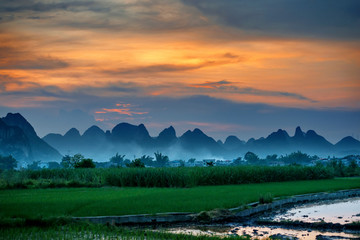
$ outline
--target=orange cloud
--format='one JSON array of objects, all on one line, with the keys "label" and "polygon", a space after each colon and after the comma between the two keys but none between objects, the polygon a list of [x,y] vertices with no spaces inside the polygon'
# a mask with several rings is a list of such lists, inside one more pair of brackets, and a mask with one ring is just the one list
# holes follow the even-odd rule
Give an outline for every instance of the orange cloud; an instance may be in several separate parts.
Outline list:
[{"label": "orange cloud", "polygon": [[110,109],[105,108],[101,109],[105,111],[98,111],[94,113],[102,113],[100,114],[107,113],[116,113],[124,115],[132,116],[135,115],[139,115],[148,114],[148,112],[143,112],[131,111],[131,110],[127,108],[119,109]]}]

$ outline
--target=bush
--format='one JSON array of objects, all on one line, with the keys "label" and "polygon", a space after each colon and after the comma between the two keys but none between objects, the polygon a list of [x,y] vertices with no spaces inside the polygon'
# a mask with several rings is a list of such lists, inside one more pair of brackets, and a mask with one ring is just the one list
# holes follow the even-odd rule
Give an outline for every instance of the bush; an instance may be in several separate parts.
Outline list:
[{"label": "bush", "polygon": [[77,163],[74,167],[77,168],[95,168],[95,165],[92,159],[82,159],[81,161]]}]

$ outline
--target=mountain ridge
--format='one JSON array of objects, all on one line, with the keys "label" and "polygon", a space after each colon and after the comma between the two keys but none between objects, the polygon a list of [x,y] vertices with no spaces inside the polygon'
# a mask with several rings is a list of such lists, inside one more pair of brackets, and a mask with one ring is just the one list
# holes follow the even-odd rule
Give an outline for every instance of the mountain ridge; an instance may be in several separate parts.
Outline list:
[{"label": "mountain ridge", "polygon": [[39,161],[57,161],[61,160],[61,155],[56,149],[51,146],[37,135],[33,127],[21,114],[17,113],[8,113],[5,117],[1,118],[0,131],[0,154],[5,155],[12,155],[18,160],[26,162]]},{"label": "mountain ridge", "polygon": [[36,160],[47,161],[53,160],[56,155],[58,159],[67,154],[81,153],[98,161],[106,161],[118,152],[124,154],[137,156],[150,155],[159,150],[173,159],[184,159],[196,156],[203,158],[234,158],[244,155],[247,151],[251,151],[261,156],[265,156],[269,154],[288,154],[295,151],[301,151],[309,154],[325,156],[340,154],[360,154],[360,141],[349,136],[345,137],[335,144],[328,142],[323,136],[319,135],[313,130],[304,131],[298,126],[293,136],[289,135],[286,130],[280,129],[271,133],[266,137],[255,139],[250,139],[246,142],[233,135],[228,136],[224,143],[216,140],[197,128],[185,132],[181,136],[177,136],[175,128],[171,126],[160,132],[158,136],[151,137],[144,124],[135,125],[128,123],[120,123],[111,130],[104,131],[96,125],[90,126],[82,135],[77,128],[72,128],[63,135],[54,133],[50,133],[40,139],[31,125],[22,115],[9,113],[6,117],[0,119],[0,154],[11,154],[18,158],[27,162]]}]

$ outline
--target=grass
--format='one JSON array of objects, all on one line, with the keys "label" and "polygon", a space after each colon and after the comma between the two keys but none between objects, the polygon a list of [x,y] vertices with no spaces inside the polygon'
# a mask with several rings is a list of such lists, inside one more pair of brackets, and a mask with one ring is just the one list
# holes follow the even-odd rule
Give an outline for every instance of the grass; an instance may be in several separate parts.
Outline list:
[{"label": "grass", "polygon": [[134,240],[143,240],[145,239],[150,240],[154,239],[159,240],[167,240],[171,239],[180,240],[210,240],[231,239],[244,240],[250,238],[238,236],[219,237],[213,236],[196,236],[181,234],[175,234],[163,232],[138,229],[119,228],[111,226],[90,224],[86,223],[79,223],[75,224],[69,224],[62,226],[53,226],[44,228],[36,227],[26,227],[4,228],[0,228],[0,240],[6,240],[21,239],[36,240],[40,239],[44,240],[65,239],[73,240],[84,239],[100,239],[105,240],[109,239]]},{"label": "grass", "polygon": [[44,169],[40,170],[0,171],[0,189],[33,188],[95,187],[111,186],[124,187],[188,187],[218,185],[226,185],[250,183],[278,182],[287,181],[323,179],[329,179],[335,177],[333,169],[322,166],[315,166],[311,167],[301,166],[278,166],[274,167],[264,166],[229,166],[225,167],[210,167],[174,168],[120,168],[98,169]]},{"label": "grass", "polygon": [[114,187],[100,188],[71,188],[49,189],[28,189],[0,190],[0,218],[34,218],[68,216],[98,216],[107,215],[148,214],[167,212],[195,212],[206,211],[218,208],[229,208],[252,202],[258,200],[262,193],[269,193],[274,197],[289,196],[293,195],[325,191],[334,191],[344,189],[360,188],[360,178],[343,178],[320,180],[285,182],[250,184],[215,186],[206,186],[190,188],[121,188]]}]

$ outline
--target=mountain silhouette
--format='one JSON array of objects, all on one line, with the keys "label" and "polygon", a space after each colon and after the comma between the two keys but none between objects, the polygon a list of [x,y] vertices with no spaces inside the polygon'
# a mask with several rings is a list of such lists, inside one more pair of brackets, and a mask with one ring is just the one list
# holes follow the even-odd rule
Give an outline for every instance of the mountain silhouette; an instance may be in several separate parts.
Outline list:
[{"label": "mountain silhouette", "polygon": [[358,154],[360,151],[360,141],[357,140],[350,136],[347,136],[339,141],[339,142],[335,144],[335,146],[338,150],[340,152],[345,155],[354,154]]},{"label": "mountain silhouette", "polygon": [[156,139],[156,142],[159,147],[168,147],[172,145],[176,144],[177,140],[176,133],[175,129],[171,126],[170,127],[165,129],[161,132],[160,133]]},{"label": "mountain silhouette", "polygon": [[245,142],[240,140],[238,137],[232,135],[227,137],[224,143],[224,147],[227,149],[231,150],[235,149],[239,149],[245,145]]},{"label": "mountain silhouette", "polygon": [[153,141],[153,140],[150,136],[146,128],[143,124],[138,125],[138,126],[127,123],[120,123],[113,128],[111,132],[112,136],[112,139],[119,142],[128,143],[136,143],[142,145],[150,145]]},{"label": "mountain silhouette", "polygon": [[216,153],[221,149],[221,146],[212,138],[203,133],[200,129],[196,128],[192,131],[189,130],[183,134],[179,139],[180,145],[186,150],[193,152],[197,152],[201,151],[208,150],[209,152]]},{"label": "mountain silhouette", "polygon": [[17,160],[26,162],[37,161],[46,161],[61,160],[61,155],[80,153],[97,161],[107,161],[116,153],[140,156],[144,154],[150,155],[159,150],[166,154],[180,159],[184,156],[202,157],[207,156],[222,156],[226,158],[234,158],[244,155],[248,150],[264,157],[269,154],[287,154],[297,151],[325,156],[333,155],[360,154],[360,141],[350,137],[345,137],[334,145],[313,130],[309,130],[305,133],[301,128],[297,127],[293,136],[289,136],[287,132],[281,129],[258,139],[249,139],[246,143],[235,136],[228,136],[224,143],[213,139],[197,128],[192,131],[188,130],[181,136],[177,138],[175,129],[171,126],[161,131],[157,137],[151,137],[144,124],[134,125],[127,123],[121,123],[117,125],[110,131],[105,132],[97,126],[91,126],[81,135],[77,128],[72,128],[63,135],[51,133],[40,139],[29,122],[22,115],[9,113],[6,117],[0,119],[0,155],[13,155]]},{"label": "mountain silhouette", "polygon": [[9,112],[5,117],[1,119],[0,130],[0,138],[1,144],[0,146],[2,155],[12,155],[19,161],[31,162],[34,161],[57,161],[61,160],[61,156],[59,152],[43,140],[39,138],[34,129],[31,125],[22,115],[18,113],[13,114]]}]

